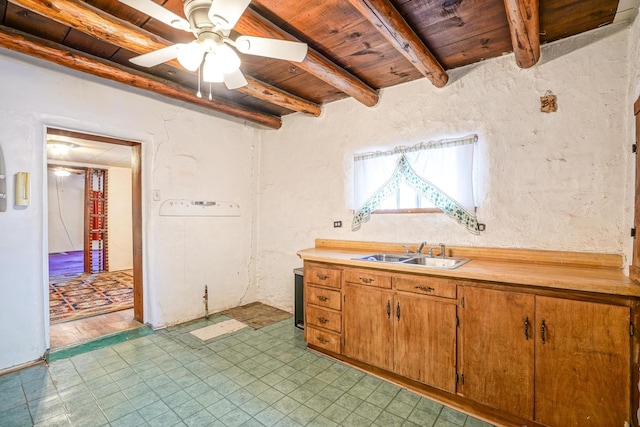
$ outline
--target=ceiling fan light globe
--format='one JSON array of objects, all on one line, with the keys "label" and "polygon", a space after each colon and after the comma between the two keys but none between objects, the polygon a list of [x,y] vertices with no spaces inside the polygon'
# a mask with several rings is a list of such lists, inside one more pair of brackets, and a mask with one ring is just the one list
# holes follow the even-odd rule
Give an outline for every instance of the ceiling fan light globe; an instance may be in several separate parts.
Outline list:
[{"label": "ceiling fan light globe", "polygon": [[224,80],[224,73],[219,61],[215,54],[209,52],[206,56],[203,68],[203,81],[207,82],[216,83],[222,83]]},{"label": "ceiling fan light globe", "polygon": [[204,52],[203,48],[196,40],[185,45],[181,45],[178,49],[177,58],[181,65],[186,69],[190,71],[194,71],[197,70],[201,63]]}]

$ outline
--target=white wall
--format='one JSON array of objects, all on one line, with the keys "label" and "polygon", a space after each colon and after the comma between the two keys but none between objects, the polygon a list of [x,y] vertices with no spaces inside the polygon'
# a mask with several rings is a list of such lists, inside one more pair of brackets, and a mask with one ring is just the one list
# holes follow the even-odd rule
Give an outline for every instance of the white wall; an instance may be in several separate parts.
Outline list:
[{"label": "white wall", "polygon": [[[541,62],[531,69],[518,69],[512,54],[450,72],[449,85],[439,90],[424,79],[382,91],[379,105],[369,109],[351,99],[329,104],[320,118],[314,120],[298,115],[287,117],[280,132],[263,134],[259,194],[258,299],[288,310],[292,309],[293,278],[292,269],[302,264],[295,251],[313,246],[316,238],[419,243],[423,241],[448,244],[622,253],[628,256],[630,200],[626,197],[631,159],[629,147],[629,107],[626,103],[629,77],[628,51],[629,31],[616,26],[543,47]],[[478,217],[488,230],[476,237],[444,214],[376,215],[357,232],[351,232],[352,157],[354,153],[468,134],[479,133],[477,164],[480,187]],[[549,114],[540,113],[540,98],[550,89],[558,98],[558,112]],[[333,229],[333,220],[343,220],[343,229]]]},{"label": "white wall", "polygon": [[[45,268],[48,249],[47,240],[45,127],[50,126],[134,140],[142,141],[145,321],[158,326],[203,316],[202,296],[205,283],[209,285],[211,312],[255,300],[254,270],[254,206],[257,159],[255,154],[258,130],[178,103],[48,64],[2,49],[0,53],[0,91],[7,102],[0,103],[0,145],[3,149],[8,177],[8,188],[13,188],[14,174],[19,171],[31,172],[31,205],[24,210],[9,205],[7,212],[0,214],[0,282],[5,287],[16,283],[0,299],[0,370],[41,358],[48,345],[47,281]],[[161,190],[162,199],[173,198],[234,201],[241,206],[242,216],[230,218],[159,217],[160,202],[152,202],[151,189]]]},{"label": "white wall", "polygon": [[79,174],[72,174],[66,177],[56,177],[52,170],[47,170],[47,189],[48,201],[47,205],[48,219],[48,253],[56,253],[70,251],[83,251],[84,197],[84,176]]},{"label": "white wall", "polygon": [[112,167],[108,167],[108,245],[109,271],[116,271],[129,269],[133,268],[132,193],[132,173],[130,168]]}]

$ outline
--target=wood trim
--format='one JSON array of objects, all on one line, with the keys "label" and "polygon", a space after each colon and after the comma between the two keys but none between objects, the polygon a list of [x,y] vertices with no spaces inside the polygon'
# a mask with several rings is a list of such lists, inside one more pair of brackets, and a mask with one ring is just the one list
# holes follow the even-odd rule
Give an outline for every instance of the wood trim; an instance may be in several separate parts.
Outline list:
[{"label": "wood trim", "polygon": [[[498,260],[514,262],[524,262],[538,264],[543,264],[620,269],[623,267],[623,255],[579,252],[511,248],[467,247],[459,246],[447,246],[447,256],[454,257],[467,257],[478,259]],[[421,243],[391,243],[369,242],[323,239],[315,239],[315,248],[361,251],[379,251],[395,253],[401,253],[405,251],[403,245],[407,245],[414,253]]]},{"label": "wood trim", "polygon": [[511,39],[517,65],[521,68],[528,68],[536,64],[540,57],[539,0],[504,0],[506,13],[511,35]]},{"label": "wood trim", "polygon": [[425,213],[442,213],[443,211],[438,208],[410,208],[408,209],[379,209],[370,213],[373,214],[404,214]]},{"label": "wood trim", "polygon": [[54,128],[47,128],[47,135],[52,135],[80,139],[84,139],[93,141],[126,146],[134,146],[139,143],[120,139],[97,135],[74,131],[60,129]]},{"label": "wood trim", "polygon": [[[129,23],[81,1],[73,0],[51,0],[44,2],[37,0],[12,0],[12,3],[113,45],[138,53],[143,54],[172,45],[172,43]],[[318,105],[291,94],[253,78],[246,78],[251,87],[237,89],[242,92],[279,106],[296,111],[307,112],[311,111],[313,115],[320,115],[320,109]],[[167,62],[173,66],[182,69],[177,60]],[[217,104],[227,102],[217,98]],[[97,74],[101,77],[105,76]]]},{"label": "wood trim", "polygon": [[422,74],[432,82],[435,86],[440,88],[445,86],[449,77],[445,70],[428,48],[389,0],[349,0],[352,6],[374,26],[376,30],[390,42],[395,49],[399,52]]},{"label": "wood trim", "polygon": [[[306,58],[301,62],[292,62],[295,66],[320,79],[339,90],[345,93],[367,106],[373,106],[378,103],[379,95],[377,91],[349,72],[324,56],[310,46]],[[249,7],[244,13],[233,30],[243,34],[262,37],[277,38],[292,41],[301,41],[269,21]]]},{"label": "wood trim", "polygon": [[143,227],[142,218],[142,144],[136,144],[132,146],[131,155],[132,187],[132,210],[133,254],[133,262],[134,304],[134,319],[144,324],[144,309],[143,274],[143,238],[142,231]]},{"label": "wood trim", "polygon": [[634,106],[634,115],[636,115],[640,114],[640,97],[635,101]]},{"label": "wood trim", "polygon": [[215,97],[210,101],[204,98],[198,98],[191,89],[187,89],[180,86],[140,72],[110,63],[107,61],[85,55],[45,40],[36,38],[15,30],[0,25],[0,46],[70,68],[130,86],[150,91],[176,99],[197,105],[204,108],[226,114],[274,129],[279,129],[282,124],[280,117],[271,115]]},{"label": "wood trim", "polygon": [[429,386],[382,369],[321,348],[308,342],[308,348],[341,361],[353,367],[369,374],[436,401],[441,404],[445,405],[490,423],[512,427],[521,427],[525,425],[531,427],[546,427],[541,424],[507,414],[499,410],[481,404],[459,395],[454,394]]}]

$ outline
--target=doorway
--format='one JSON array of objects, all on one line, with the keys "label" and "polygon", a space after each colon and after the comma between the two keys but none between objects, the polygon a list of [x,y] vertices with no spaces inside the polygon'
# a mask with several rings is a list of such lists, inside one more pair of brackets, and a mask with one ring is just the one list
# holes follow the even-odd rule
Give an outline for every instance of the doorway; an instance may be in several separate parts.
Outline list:
[{"label": "doorway", "polygon": [[47,128],[47,152],[49,187],[49,286],[51,322],[50,333],[52,349],[62,347],[141,325],[143,320],[142,263],[141,145],[135,142],[52,128]]}]

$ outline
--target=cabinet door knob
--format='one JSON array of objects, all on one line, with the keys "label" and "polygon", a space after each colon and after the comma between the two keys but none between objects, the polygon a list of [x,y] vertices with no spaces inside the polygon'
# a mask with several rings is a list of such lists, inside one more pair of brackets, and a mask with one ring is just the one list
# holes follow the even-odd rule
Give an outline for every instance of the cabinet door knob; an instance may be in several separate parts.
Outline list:
[{"label": "cabinet door knob", "polygon": [[426,292],[434,291],[435,290],[434,288],[421,285],[417,286],[415,286],[415,288]]},{"label": "cabinet door knob", "polygon": [[325,318],[321,317],[319,317],[317,318],[319,322],[324,324],[329,322],[329,320]]},{"label": "cabinet door knob", "polygon": [[542,319],[541,326],[541,340],[543,344],[546,343],[546,328],[545,319]]},{"label": "cabinet door knob", "polygon": [[325,280],[329,279],[329,276],[325,275],[322,275],[318,274],[317,277],[321,280]]},{"label": "cabinet door knob", "polygon": [[325,302],[329,300],[329,298],[325,296],[317,296],[317,299],[321,301]]}]

